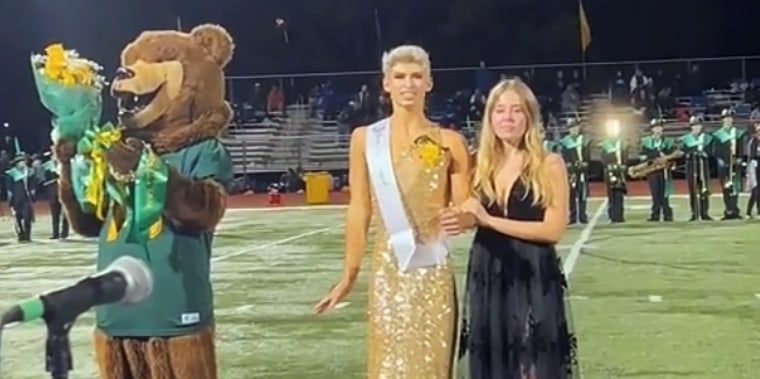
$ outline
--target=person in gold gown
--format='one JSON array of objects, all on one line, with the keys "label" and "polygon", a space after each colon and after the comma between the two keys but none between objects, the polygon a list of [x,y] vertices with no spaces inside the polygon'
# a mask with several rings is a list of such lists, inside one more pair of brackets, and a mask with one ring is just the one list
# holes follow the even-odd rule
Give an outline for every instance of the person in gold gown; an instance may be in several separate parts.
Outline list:
[{"label": "person in gold gown", "polygon": [[[447,236],[462,231],[458,226],[472,223],[471,215],[453,208],[469,197],[469,152],[463,137],[455,131],[437,127],[423,114],[426,95],[433,88],[429,56],[420,46],[403,45],[388,52],[382,58],[383,88],[390,96],[392,111],[390,117],[369,126],[357,128],[352,134],[349,151],[349,177],[350,201],[346,215],[344,268],[340,280],[315,307],[315,313],[323,313],[332,309],[349,294],[357,278],[371,220],[375,226],[374,248],[371,258],[369,288],[367,377],[371,379],[448,379],[452,377],[457,317],[457,305],[454,277],[450,263]],[[449,221],[445,229],[441,222],[444,218]]]}]

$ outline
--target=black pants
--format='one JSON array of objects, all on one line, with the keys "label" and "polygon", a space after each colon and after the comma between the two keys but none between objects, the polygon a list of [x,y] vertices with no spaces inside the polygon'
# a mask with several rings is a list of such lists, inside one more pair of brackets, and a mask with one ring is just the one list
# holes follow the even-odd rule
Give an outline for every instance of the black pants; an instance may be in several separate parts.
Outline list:
[{"label": "black pants", "polygon": [[661,217],[666,221],[673,221],[673,212],[669,202],[666,189],[668,179],[665,172],[656,172],[648,175],[647,179],[652,200],[652,205],[650,217],[650,220],[655,221],[659,221]]},{"label": "black pants", "polygon": [[735,188],[734,183],[731,182],[730,172],[733,171],[735,177],[740,174],[735,170],[730,170],[729,167],[718,167],[718,176],[722,190],[724,209],[724,219],[731,219],[740,218],[740,210],[738,206],[738,200],[739,188]]},{"label": "black pants", "polygon": [[686,178],[688,186],[690,206],[693,221],[699,218],[705,220],[710,219],[709,214],[709,199],[710,195],[709,188],[709,175],[707,162],[703,161],[695,164],[686,164]]},{"label": "black pants", "polygon": [[624,205],[625,189],[619,188],[612,188],[608,186],[607,189],[607,196],[608,204],[607,209],[608,213],[608,217],[611,222],[616,223],[624,222]]},{"label": "black pants", "polygon": [[587,208],[588,184],[583,180],[577,177],[576,176],[575,183],[571,183],[570,194],[570,223],[588,223]]},{"label": "black pants", "polygon": [[757,214],[760,215],[760,186],[756,186],[750,190],[750,194],[747,205],[747,215],[752,215],[752,208],[756,206]]},{"label": "black pants", "polygon": [[50,206],[52,225],[52,238],[56,239],[61,238],[67,238],[69,233],[69,224],[67,219],[62,213],[62,205],[57,198],[51,200],[49,204]]},{"label": "black pants", "polygon": [[33,210],[30,203],[19,203],[11,205],[15,214],[15,231],[19,241],[31,241],[31,228],[33,216]]}]

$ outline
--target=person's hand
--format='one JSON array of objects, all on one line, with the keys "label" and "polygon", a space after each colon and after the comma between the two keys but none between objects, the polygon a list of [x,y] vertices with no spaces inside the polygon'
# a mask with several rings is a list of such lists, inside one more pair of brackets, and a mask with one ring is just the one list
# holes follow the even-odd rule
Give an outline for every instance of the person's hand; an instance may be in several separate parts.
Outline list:
[{"label": "person's hand", "polygon": [[330,311],[346,297],[353,289],[356,279],[356,275],[348,276],[344,275],[338,283],[334,286],[331,289],[326,296],[321,299],[313,308],[314,313],[319,314],[323,314]]},{"label": "person's hand", "polygon": [[128,138],[126,141],[114,143],[106,152],[106,159],[110,167],[111,173],[119,176],[120,177],[126,177],[134,173],[136,169],[140,159],[144,145],[140,140],[133,138]]},{"label": "person's hand", "polygon": [[479,200],[475,198],[470,198],[463,203],[460,207],[462,211],[470,213],[475,219],[478,224],[485,224],[489,216],[485,209]]},{"label": "person's hand", "polygon": [[439,221],[441,229],[449,236],[456,236],[475,225],[475,220],[473,215],[458,208],[449,207],[442,210],[439,216]]}]

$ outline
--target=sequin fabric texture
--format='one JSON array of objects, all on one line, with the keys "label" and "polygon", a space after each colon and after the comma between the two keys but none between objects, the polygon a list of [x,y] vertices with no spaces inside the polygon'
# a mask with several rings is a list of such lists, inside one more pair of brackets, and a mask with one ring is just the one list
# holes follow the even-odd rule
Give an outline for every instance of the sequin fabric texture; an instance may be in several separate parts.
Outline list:
[{"label": "sequin fabric texture", "polygon": [[[373,193],[375,237],[375,244],[371,261],[371,275],[369,292],[368,379],[447,379],[451,378],[457,308],[453,273],[448,263],[442,265],[403,272],[399,270],[396,258],[392,250]],[[414,228],[418,244],[434,240],[440,236],[438,217],[441,206],[431,195],[438,191],[446,191],[447,174],[450,158],[447,151],[441,151],[440,159],[431,158],[431,143],[440,144],[440,133],[436,132],[435,136],[413,146],[394,162],[396,178],[409,221]]]}]

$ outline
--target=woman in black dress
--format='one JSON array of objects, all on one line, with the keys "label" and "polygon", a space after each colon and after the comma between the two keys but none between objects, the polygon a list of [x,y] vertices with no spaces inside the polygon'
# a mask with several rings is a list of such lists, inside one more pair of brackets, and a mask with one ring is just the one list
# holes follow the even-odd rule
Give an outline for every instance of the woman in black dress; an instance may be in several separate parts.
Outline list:
[{"label": "woman in black dress", "polygon": [[475,216],[477,227],[469,259],[460,349],[460,367],[468,379],[566,379],[579,377],[575,362],[576,341],[571,331],[565,300],[566,281],[554,246],[562,237],[568,221],[569,188],[565,164],[559,155],[544,150],[540,136],[542,127],[538,102],[531,89],[517,78],[500,82],[489,94],[482,128],[473,181],[476,197],[466,202],[460,210]]}]

